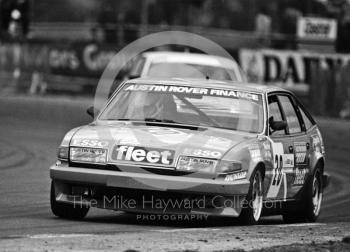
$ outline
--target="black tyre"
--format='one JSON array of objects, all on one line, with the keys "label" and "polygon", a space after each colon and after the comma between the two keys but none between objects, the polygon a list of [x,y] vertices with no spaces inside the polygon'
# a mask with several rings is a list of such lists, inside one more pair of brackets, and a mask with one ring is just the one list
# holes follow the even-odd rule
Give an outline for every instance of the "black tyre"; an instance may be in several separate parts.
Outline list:
[{"label": "black tyre", "polygon": [[304,197],[301,202],[303,206],[301,210],[297,212],[285,212],[283,215],[283,220],[287,223],[313,222],[316,221],[320,213],[321,206],[323,195],[323,187],[322,174],[320,170],[316,169],[312,177],[308,181],[305,192]]},{"label": "black tyre", "polygon": [[59,217],[67,219],[83,219],[87,214],[89,210],[89,207],[81,206],[83,207],[77,206],[72,205],[74,204],[69,204],[58,202],[56,200],[55,183],[54,179],[51,183],[50,199],[51,207],[53,214]]},{"label": "black tyre", "polygon": [[261,172],[258,168],[254,173],[251,178],[250,184],[250,188],[247,197],[246,195],[246,200],[240,215],[239,219],[242,224],[248,225],[252,225],[256,224],[259,220],[261,215],[263,204],[263,177]]}]

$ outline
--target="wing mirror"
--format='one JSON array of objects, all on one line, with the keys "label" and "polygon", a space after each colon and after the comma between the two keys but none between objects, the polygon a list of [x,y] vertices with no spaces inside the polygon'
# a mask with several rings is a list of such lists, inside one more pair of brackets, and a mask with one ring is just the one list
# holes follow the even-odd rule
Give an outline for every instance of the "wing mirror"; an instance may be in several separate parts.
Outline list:
[{"label": "wing mirror", "polygon": [[96,117],[94,116],[100,112],[92,106],[90,106],[86,111],[88,115],[89,115],[93,118]]},{"label": "wing mirror", "polygon": [[136,73],[131,73],[128,75],[128,79],[133,79],[141,77],[140,74]]},{"label": "wing mirror", "polygon": [[285,121],[274,121],[273,118],[270,118],[270,126],[273,131],[277,131],[284,130],[287,128],[287,122]]}]

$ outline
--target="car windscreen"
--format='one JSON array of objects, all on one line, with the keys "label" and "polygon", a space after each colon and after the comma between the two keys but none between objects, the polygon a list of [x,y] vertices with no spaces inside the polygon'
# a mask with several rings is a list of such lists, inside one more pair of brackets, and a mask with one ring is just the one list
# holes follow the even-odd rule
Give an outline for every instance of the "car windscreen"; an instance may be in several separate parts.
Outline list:
[{"label": "car windscreen", "polygon": [[180,78],[197,78],[204,79],[208,76],[210,79],[221,80],[228,80],[237,81],[237,78],[233,69],[226,68],[222,67],[205,65],[194,64],[182,63],[152,63],[146,75],[149,77],[160,78],[171,78],[175,77]]},{"label": "car windscreen", "polygon": [[117,93],[104,111],[100,115],[99,120],[116,120],[133,121],[156,122],[201,126],[216,127],[254,133],[261,133],[263,130],[264,116],[263,109],[262,94],[226,89],[207,88],[169,85],[131,84],[126,84]]}]

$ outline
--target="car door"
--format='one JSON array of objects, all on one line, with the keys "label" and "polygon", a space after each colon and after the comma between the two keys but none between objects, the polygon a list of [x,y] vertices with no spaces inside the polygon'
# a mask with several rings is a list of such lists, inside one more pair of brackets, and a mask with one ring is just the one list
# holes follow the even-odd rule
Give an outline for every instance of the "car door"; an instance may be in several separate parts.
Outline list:
[{"label": "car door", "polygon": [[269,131],[268,133],[271,144],[272,154],[272,161],[273,165],[272,170],[266,171],[266,178],[268,182],[268,187],[266,193],[266,199],[271,200],[283,200],[287,198],[288,187],[287,178],[290,172],[291,164],[294,160],[290,154],[288,148],[290,144],[288,133],[288,127],[282,130],[276,130],[276,131],[271,128],[271,121],[287,121],[277,94],[272,94],[268,96],[268,101]]},{"label": "car door", "polygon": [[283,163],[283,170],[286,177],[286,183],[283,188],[288,191],[284,192],[284,197],[287,199],[291,199],[297,196],[298,193],[304,184],[309,171],[309,163],[310,139],[306,132],[304,123],[298,107],[293,96],[287,93],[277,95],[282,111],[284,119],[287,123],[286,135],[283,141],[284,149],[284,156],[287,155],[287,159],[293,159],[293,162]]}]

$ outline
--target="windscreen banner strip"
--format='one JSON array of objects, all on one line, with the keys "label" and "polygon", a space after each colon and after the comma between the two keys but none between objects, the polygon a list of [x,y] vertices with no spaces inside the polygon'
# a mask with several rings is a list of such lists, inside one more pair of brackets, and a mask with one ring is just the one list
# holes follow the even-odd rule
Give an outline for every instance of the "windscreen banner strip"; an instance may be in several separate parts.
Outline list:
[{"label": "windscreen banner strip", "polygon": [[229,97],[239,99],[243,99],[255,101],[260,101],[260,95],[253,93],[241,91],[237,91],[228,89],[215,89],[211,88],[191,87],[186,86],[168,85],[151,85],[133,84],[129,84],[124,87],[124,91],[133,91],[156,92],[165,93],[184,94],[203,95],[210,96],[225,97]]}]

